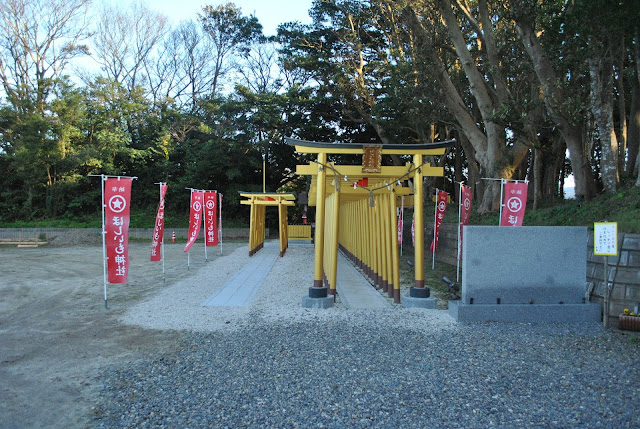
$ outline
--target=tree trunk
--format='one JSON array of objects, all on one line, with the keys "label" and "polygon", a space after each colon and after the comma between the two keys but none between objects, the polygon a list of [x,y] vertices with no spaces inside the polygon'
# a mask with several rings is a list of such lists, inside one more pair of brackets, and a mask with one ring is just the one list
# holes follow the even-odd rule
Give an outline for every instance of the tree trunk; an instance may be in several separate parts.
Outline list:
[{"label": "tree trunk", "polygon": [[606,192],[615,192],[619,181],[617,156],[618,152],[618,145],[613,124],[613,67],[606,54],[601,58],[596,58],[592,56],[589,60],[589,69],[591,92],[591,110],[595,120],[597,137],[600,143],[601,151],[600,167],[603,185]]},{"label": "tree trunk", "polygon": [[532,61],[537,76],[543,91],[544,102],[551,119],[557,126],[565,141],[570,154],[570,160],[576,183],[576,198],[591,198],[595,187],[593,177],[588,159],[585,155],[580,129],[572,124],[570,115],[565,109],[566,96],[558,82],[555,71],[551,63],[548,59],[532,26],[526,20],[531,17],[525,16],[516,18],[516,26],[526,52]]},{"label": "tree trunk", "polygon": [[636,158],[638,157],[640,144],[640,86],[637,80],[634,80],[631,105],[630,108],[630,116],[628,138],[628,161],[626,165],[625,173],[627,177],[631,177],[637,173],[637,167]]},{"label": "tree trunk", "polygon": [[[459,23],[453,12],[451,2],[447,0],[439,0],[438,6],[459,60],[463,68],[472,93],[482,117],[482,129],[478,125],[478,120],[473,117],[450,77],[449,71],[440,58],[439,51],[431,42],[431,35],[418,18],[414,10],[409,7],[403,10],[403,15],[416,36],[418,46],[422,49],[421,53],[431,60],[438,80],[442,88],[446,107],[455,117],[462,131],[473,146],[477,160],[481,165],[485,176],[491,178],[510,178],[528,151],[528,146],[518,139],[512,147],[507,147],[505,127],[498,124],[492,119],[497,106],[492,97],[493,90],[486,77],[477,67]],[[487,186],[477,211],[484,213],[497,209],[499,202],[499,189],[494,186]]]},{"label": "tree trunk", "polygon": [[625,49],[624,36],[620,42],[620,53],[618,56],[618,62],[616,66],[617,71],[616,76],[617,91],[618,96],[619,114],[620,121],[619,134],[620,138],[618,150],[618,172],[622,174],[625,170],[628,139],[628,130],[626,118],[626,101],[623,70],[624,72]]}]

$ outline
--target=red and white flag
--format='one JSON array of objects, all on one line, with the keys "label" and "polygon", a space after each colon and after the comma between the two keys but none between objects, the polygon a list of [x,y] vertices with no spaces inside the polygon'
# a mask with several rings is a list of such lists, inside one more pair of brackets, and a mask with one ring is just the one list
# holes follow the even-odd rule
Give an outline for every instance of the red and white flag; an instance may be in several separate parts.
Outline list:
[{"label": "red and white flag", "polygon": [[164,228],[164,222],[165,196],[167,188],[166,184],[162,183],[160,186],[160,202],[158,207],[152,242],[150,261],[161,261],[162,257],[161,253],[160,246],[163,240]]},{"label": "red and white flag", "polygon": [[398,239],[398,244],[401,245],[403,241],[403,221],[404,201],[404,197],[402,197],[401,202],[401,207],[399,212],[397,229]]},{"label": "red and white flag", "polygon": [[105,182],[104,195],[105,217],[105,235],[108,275],[108,283],[116,283],[125,284],[127,280],[129,264],[128,247],[128,231],[130,219],[130,203],[132,178],[107,178]]},{"label": "red and white flag", "polygon": [[217,211],[218,207],[217,200],[217,192],[205,192],[204,196],[205,218],[205,240],[206,246],[218,246],[218,222]]},{"label": "red and white flag", "polygon": [[198,237],[201,226],[202,220],[203,206],[204,192],[200,191],[192,191],[191,195],[190,214],[188,237],[184,252],[188,252]]},{"label": "red and white flag", "polygon": [[435,228],[435,232],[434,237],[430,246],[430,250],[433,254],[436,251],[438,242],[439,230],[442,223],[447,204],[447,198],[448,194],[444,191],[439,191],[437,198]]},{"label": "red and white flag", "polygon": [[526,207],[528,184],[524,182],[507,182],[504,186],[504,200],[501,219],[500,222],[500,226],[522,226]]},{"label": "red and white flag", "polygon": [[459,218],[460,237],[458,249],[458,260],[460,260],[462,251],[462,236],[463,226],[468,224],[470,219],[472,202],[472,192],[470,187],[467,187],[461,184],[460,187],[460,196],[459,200],[460,206],[460,220]]}]

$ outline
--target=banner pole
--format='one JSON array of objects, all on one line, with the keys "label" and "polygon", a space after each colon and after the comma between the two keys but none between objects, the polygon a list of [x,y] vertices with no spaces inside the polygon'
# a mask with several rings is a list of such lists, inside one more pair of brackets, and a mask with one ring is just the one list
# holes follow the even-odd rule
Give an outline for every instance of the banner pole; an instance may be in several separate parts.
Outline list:
[{"label": "banner pole", "polygon": [[403,251],[403,246],[404,238],[403,240],[404,230],[404,196],[402,196],[401,199],[401,215],[400,213],[401,221],[401,231],[400,250],[400,254],[402,257]]},{"label": "banner pole", "polygon": [[102,211],[102,232],[103,254],[103,268],[104,290],[104,299],[105,309],[108,309],[107,284],[107,267],[106,244],[106,238],[105,215],[105,210],[106,206],[104,201],[106,176],[101,175],[101,189],[102,197],[101,201]]},{"label": "banner pole", "polygon": [[461,221],[462,199],[462,182],[459,182],[459,218],[457,240],[457,257],[456,278],[456,282],[459,282],[460,260],[461,254],[460,244],[461,234],[461,227],[462,229]]},{"label": "banner pole", "polygon": [[501,226],[503,203],[503,193],[504,183],[504,179],[500,179],[500,198],[499,202],[500,206],[499,215],[499,226]]},{"label": "banner pole", "polygon": [[[166,281],[165,270],[165,258],[164,237],[164,230],[165,228],[163,226],[163,231],[161,245],[161,252],[163,279],[163,283],[167,282]],[[167,183],[165,182],[160,182],[159,186],[160,194],[160,200],[163,204],[162,186]]]},{"label": "banner pole", "polygon": [[219,234],[220,254],[221,255],[223,254],[222,243],[222,219],[221,215],[222,207],[222,199],[223,195],[219,192],[219,202],[218,206],[219,216],[219,224],[218,222],[219,230]]},{"label": "banner pole", "polygon": [[207,232],[205,218],[205,212],[206,208],[204,203],[206,202],[206,198],[207,197],[203,198],[202,213],[202,226],[204,230],[204,235],[203,240],[204,238],[204,244],[205,262],[208,262],[207,245]]},{"label": "banner pole", "polygon": [[436,188],[436,194],[434,209],[434,222],[433,235],[433,239],[432,244],[433,242],[432,263],[432,270],[436,269],[435,268],[435,252],[436,248],[435,247],[436,233],[437,211],[438,206],[439,190],[440,189]]},{"label": "banner pole", "polygon": [[[189,250],[187,252],[187,268],[189,271],[190,267],[190,247]],[[190,205],[192,202],[192,195],[194,190],[193,188],[189,188],[190,190]],[[189,240],[189,236],[188,239],[186,240]]]}]

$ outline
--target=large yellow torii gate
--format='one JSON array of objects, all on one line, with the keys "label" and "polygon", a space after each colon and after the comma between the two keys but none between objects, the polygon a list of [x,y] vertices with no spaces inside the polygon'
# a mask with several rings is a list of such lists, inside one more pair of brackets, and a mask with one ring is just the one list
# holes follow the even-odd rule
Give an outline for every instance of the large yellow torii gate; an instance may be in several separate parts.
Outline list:
[{"label": "large yellow torii gate", "polygon": [[[423,176],[444,176],[444,167],[436,167],[424,162],[424,155],[442,155],[455,140],[425,144],[391,144],[375,145],[360,143],[325,143],[286,138],[286,142],[302,154],[317,154],[317,159],[310,164],[296,166],[296,174],[312,176],[309,192],[309,206],[316,206],[315,239],[314,282],[309,291],[309,298],[323,298],[336,293],[337,258],[339,247],[372,278],[396,303],[400,303],[399,269],[396,224],[396,209],[400,197],[413,194],[413,201],[415,217],[415,284],[416,296],[427,296],[424,281],[424,243]],[[362,155],[362,165],[337,165],[328,161],[328,155],[355,155]],[[403,166],[381,166],[382,155],[412,156],[412,161]],[[408,186],[407,180],[413,181],[413,190]]]}]

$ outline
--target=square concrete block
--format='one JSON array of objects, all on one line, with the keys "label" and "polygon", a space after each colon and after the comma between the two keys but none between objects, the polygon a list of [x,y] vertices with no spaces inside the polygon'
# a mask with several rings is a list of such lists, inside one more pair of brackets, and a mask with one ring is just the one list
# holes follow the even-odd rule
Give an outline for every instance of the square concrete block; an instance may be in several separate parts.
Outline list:
[{"label": "square concrete block", "polygon": [[303,297],[302,302],[302,308],[315,308],[324,309],[333,307],[334,301],[334,295],[320,298],[312,298],[308,296]]},{"label": "square concrete block", "polygon": [[421,298],[417,298],[406,295],[402,297],[402,308],[417,308],[432,309],[436,309],[437,304],[437,300],[435,297]]},{"label": "square concrete block", "polygon": [[571,304],[582,303],[585,291],[587,264],[585,250],[587,243],[587,227],[511,227],[465,226],[463,234],[462,283],[462,301],[466,304]]}]

